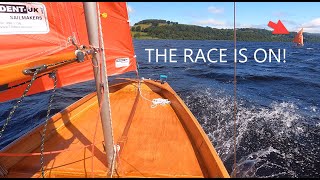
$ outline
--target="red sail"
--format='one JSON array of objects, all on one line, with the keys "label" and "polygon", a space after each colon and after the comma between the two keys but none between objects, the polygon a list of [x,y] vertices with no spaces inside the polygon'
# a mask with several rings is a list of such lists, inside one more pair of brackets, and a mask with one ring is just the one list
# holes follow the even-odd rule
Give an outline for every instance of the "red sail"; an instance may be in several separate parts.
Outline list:
[{"label": "red sail", "polygon": [[[77,44],[89,47],[83,4],[79,2],[43,2],[31,3],[19,2],[7,3],[0,3],[0,4],[7,12],[0,12],[1,20],[6,19],[8,25],[0,30],[0,102],[16,98],[21,96],[27,84],[12,88],[11,87],[31,79],[31,76],[25,76],[19,68],[33,67],[45,64],[49,62],[56,62],[56,59],[66,60],[75,56],[74,54],[76,47],[69,41],[69,37],[74,37]],[[100,13],[102,33],[107,67],[107,72],[109,76],[115,75],[137,70],[136,62],[128,18],[127,7],[125,2],[99,2],[98,5]],[[87,59],[84,63],[74,63],[58,68],[57,73],[58,87],[61,87],[94,79],[91,60]],[[53,83],[47,74],[35,80],[28,94],[29,95],[49,90],[53,88]],[[1,23],[0,26],[5,26]]]},{"label": "red sail", "polygon": [[293,42],[299,45],[303,45],[303,27],[297,34],[294,39]]}]

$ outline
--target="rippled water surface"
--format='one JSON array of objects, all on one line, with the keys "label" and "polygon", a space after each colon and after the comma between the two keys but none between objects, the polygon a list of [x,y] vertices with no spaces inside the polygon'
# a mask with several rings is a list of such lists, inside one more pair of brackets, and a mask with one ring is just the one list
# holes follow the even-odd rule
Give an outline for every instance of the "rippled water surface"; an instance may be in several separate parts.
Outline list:
[{"label": "rippled water surface", "polygon": [[[249,61],[237,64],[237,129],[236,133],[237,147],[237,177],[319,177],[320,167],[320,71],[320,44],[306,43],[303,48],[294,48],[291,43],[280,43],[238,42],[236,47],[249,49],[246,53]],[[160,74],[168,75],[168,82],[181,97],[196,117],[209,137],[229,172],[232,172],[234,153],[233,155],[234,141],[233,136],[234,132],[233,105],[233,80],[234,76],[233,65],[233,42],[227,41],[150,40],[135,40],[134,44],[139,64],[141,77],[158,79]],[[17,110],[0,143],[1,147],[3,147],[33,128],[44,120],[50,92],[27,97]],[[91,81],[57,90],[52,113],[58,112],[85,95],[95,90],[94,82]],[[193,49],[195,54],[201,48],[205,54],[210,48],[227,48],[227,63],[214,63],[199,61],[195,63],[184,63],[183,48]],[[254,61],[253,53],[257,48],[272,49],[286,49],[286,55],[285,62],[258,63]],[[164,49],[177,48],[175,60],[179,63],[155,63],[155,57],[151,56],[153,62],[149,63],[146,48],[158,49],[162,53]],[[0,124],[3,124],[15,100],[0,104]],[[212,53],[212,59],[219,59],[219,53]]]}]

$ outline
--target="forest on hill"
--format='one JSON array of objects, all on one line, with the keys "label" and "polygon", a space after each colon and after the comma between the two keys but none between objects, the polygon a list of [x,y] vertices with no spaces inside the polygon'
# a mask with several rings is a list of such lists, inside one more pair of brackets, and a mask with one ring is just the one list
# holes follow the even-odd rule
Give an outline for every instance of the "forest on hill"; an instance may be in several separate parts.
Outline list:
[{"label": "forest on hill", "polygon": [[[209,27],[204,27],[195,25],[179,24],[178,22],[174,22],[165,20],[153,19],[147,19],[134,24],[135,25],[131,27],[131,31],[134,38],[141,39],[166,39],[189,40],[233,40],[233,29],[220,29]],[[264,29],[250,28],[238,28],[237,31],[237,41],[269,41],[288,42],[292,41],[297,32],[292,32],[288,35],[273,35],[272,31]],[[304,42],[320,42],[320,34],[308,33],[304,33]]]}]

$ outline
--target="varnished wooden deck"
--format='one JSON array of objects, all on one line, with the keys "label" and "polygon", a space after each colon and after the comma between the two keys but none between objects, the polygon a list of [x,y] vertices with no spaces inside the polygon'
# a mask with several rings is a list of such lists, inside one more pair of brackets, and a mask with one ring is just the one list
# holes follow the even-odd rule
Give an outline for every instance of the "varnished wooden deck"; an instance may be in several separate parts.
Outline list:
[{"label": "varnished wooden deck", "polygon": [[[147,101],[139,96],[136,83],[132,83],[123,87],[123,88],[110,94],[112,119],[113,120],[114,138],[115,143],[119,143],[121,147],[120,153],[117,160],[117,172],[112,176],[129,177],[203,177],[204,175],[199,158],[192,144],[184,127],[180,121],[171,105],[159,106],[155,108],[151,108],[151,102]],[[103,139],[103,135],[101,125],[99,118],[99,112],[96,95],[92,94],[87,97],[87,100],[74,110],[69,112],[62,113],[62,122],[58,124],[59,118],[49,125],[48,135],[49,139],[45,143],[45,151],[52,151],[70,148],[71,150],[59,154],[45,155],[44,158],[47,177],[93,177],[106,177],[108,170],[106,167],[106,158],[102,143]],[[9,169],[9,173],[7,177],[41,177],[40,167],[40,156],[30,156],[20,160]],[[142,92],[143,96],[150,99],[162,97],[146,85],[142,83]],[[39,140],[41,136],[39,132],[30,133],[29,144]],[[95,128],[96,130],[94,155],[92,159],[92,147],[82,148],[93,143]],[[34,152],[40,152],[39,146],[33,151]],[[0,157],[7,158],[5,162],[9,162],[11,157]],[[0,163],[5,166],[3,159]]]}]

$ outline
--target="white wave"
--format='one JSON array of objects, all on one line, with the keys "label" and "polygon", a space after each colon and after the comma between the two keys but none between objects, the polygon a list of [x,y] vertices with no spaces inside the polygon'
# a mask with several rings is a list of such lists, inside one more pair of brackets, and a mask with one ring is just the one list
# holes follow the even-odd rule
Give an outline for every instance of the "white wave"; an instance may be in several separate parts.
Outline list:
[{"label": "white wave", "polygon": [[[268,144],[270,148],[252,149],[249,144],[255,145],[258,142],[267,142],[274,140],[276,142],[283,141],[288,144],[277,144],[282,150],[287,148],[285,147],[290,145],[290,143],[298,144],[296,137],[303,135],[308,134],[308,130],[300,122],[305,118],[299,113],[299,109],[294,103],[288,102],[273,102],[267,107],[263,107],[242,101],[238,99],[236,138],[237,153],[242,150],[241,159],[236,165],[243,169],[242,174],[237,173],[242,177],[259,177],[256,173],[259,169],[275,167],[278,171],[264,176],[267,177],[279,177],[284,176],[296,177],[296,173],[287,165],[282,165],[275,162],[267,161],[265,157],[263,162],[263,157],[273,152],[283,159],[288,158],[293,161],[292,153],[282,154],[277,149],[272,147],[272,143]],[[233,111],[233,97],[225,94],[224,92],[206,88],[186,97],[186,103],[191,110],[196,116],[211,140],[216,150],[223,162],[229,162],[233,161],[234,142],[233,133],[234,126]],[[254,137],[247,138],[253,131]],[[287,138],[294,142],[286,142]],[[247,147],[240,146],[245,143]],[[248,142],[249,141],[258,141],[257,142]]]}]

